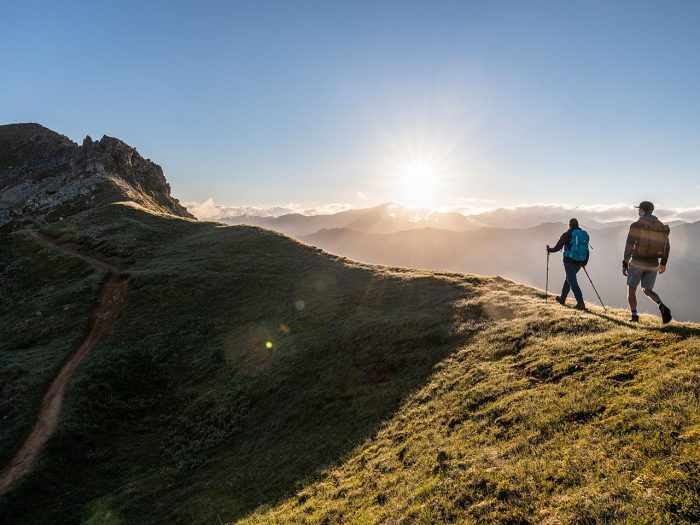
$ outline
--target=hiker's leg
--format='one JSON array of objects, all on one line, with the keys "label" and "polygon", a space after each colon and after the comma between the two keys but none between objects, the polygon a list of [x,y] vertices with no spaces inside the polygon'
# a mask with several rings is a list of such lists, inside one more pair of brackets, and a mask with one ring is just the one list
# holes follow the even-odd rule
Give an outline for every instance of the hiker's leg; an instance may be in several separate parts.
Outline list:
[{"label": "hiker's leg", "polygon": [[582,293],[580,287],[578,283],[576,274],[580,269],[580,267],[568,263],[564,263],[565,268],[567,281],[575,297],[578,304],[583,304],[583,298]]},{"label": "hiker's leg", "polygon": [[628,288],[628,300],[629,306],[631,311],[636,312],[637,308],[636,289],[636,287],[630,286]]},{"label": "hiker's leg", "polygon": [[658,304],[661,304],[661,300],[658,294],[651,289],[645,288],[643,288],[643,293],[653,301]]},{"label": "hiker's leg", "polygon": [[644,294],[656,303],[659,307],[664,325],[668,323],[672,320],[672,315],[670,309],[662,301],[658,294],[652,290],[658,273],[658,267],[653,269],[646,271],[641,280],[641,283]]},{"label": "hiker's leg", "polygon": [[645,271],[641,279],[641,284],[644,294],[657,304],[661,304],[661,300],[659,296],[653,290],[658,271],[658,268],[651,270]]},{"label": "hiker's leg", "polygon": [[[630,264],[628,268],[628,275],[626,281],[628,288],[628,301],[632,314],[635,315],[637,310],[637,305],[636,290],[641,280],[645,270],[642,268],[634,264]],[[643,288],[644,284],[642,284]]]},{"label": "hiker's leg", "polygon": [[570,288],[568,281],[565,279],[563,284],[562,291],[560,296],[562,300],[565,300],[569,294]]}]

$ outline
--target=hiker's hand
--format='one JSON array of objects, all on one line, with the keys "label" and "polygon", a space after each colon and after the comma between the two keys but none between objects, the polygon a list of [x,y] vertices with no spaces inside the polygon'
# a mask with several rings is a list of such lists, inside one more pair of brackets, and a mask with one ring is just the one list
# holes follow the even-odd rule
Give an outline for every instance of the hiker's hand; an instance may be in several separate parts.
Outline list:
[{"label": "hiker's hand", "polygon": [[549,254],[550,250],[550,246],[548,245],[546,245],[546,250]]},{"label": "hiker's hand", "polygon": [[659,266],[658,273],[658,274],[662,274],[664,273],[666,269],[666,265],[662,264]]},{"label": "hiker's hand", "polygon": [[629,274],[628,269],[627,267],[623,267],[622,272],[622,273],[624,276],[628,276]]}]

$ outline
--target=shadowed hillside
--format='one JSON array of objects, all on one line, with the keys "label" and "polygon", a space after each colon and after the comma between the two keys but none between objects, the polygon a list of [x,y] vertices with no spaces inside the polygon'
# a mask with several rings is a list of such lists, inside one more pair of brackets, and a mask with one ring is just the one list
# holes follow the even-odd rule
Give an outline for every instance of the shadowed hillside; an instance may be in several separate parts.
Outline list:
[{"label": "shadowed hillside", "polygon": [[[131,281],[126,304],[112,332],[88,356],[69,387],[62,422],[36,469],[1,496],[0,515],[7,521],[71,523],[109,511],[127,521],[158,523],[171,516],[177,522],[210,522],[218,515],[230,520],[294,491],[322,467],[335,462],[374,433],[409,393],[424,384],[434,365],[453,352],[477,330],[481,320],[478,308],[456,308],[456,304],[474,296],[478,280],[368,267],[331,257],[280,235],[255,228],[224,227],[151,214],[132,205],[112,205],[88,211],[43,229],[54,240],[116,261]],[[25,400],[23,412],[12,411],[16,429],[2,435],[6,457],[17,450],[36,413],[42,389],[54,375],[67,350],[57,347],[55,365],[40,367],[46,358],[39,344],[3,339],[0,354],[4,363],[20,362],[7,388],[15,398]],[[41,326],[43,336],[59,338],[64,330],[61,305],[47,293],[55,287],[49,269],[43,283],[15,274],[19,313],[6,306],[2,324],[12,329],[24,322],[28,333]],[[30,268],[53,256],[70,265],[70,261],[38,247],[20,230],[2,237],[22,249],[21,265]],[[42,309],[48,320],[39,326],[25,320],[23,312]],[[26,401],[23,384],[38,385]],[[86,326],[75,317],[70,325]],[[102,276],[88,272],[93,282]]]}]

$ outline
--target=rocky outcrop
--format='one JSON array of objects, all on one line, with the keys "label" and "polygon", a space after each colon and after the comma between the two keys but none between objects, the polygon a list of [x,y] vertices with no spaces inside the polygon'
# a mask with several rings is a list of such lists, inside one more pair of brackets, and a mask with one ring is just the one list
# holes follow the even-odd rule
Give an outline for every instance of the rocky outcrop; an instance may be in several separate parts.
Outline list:
[{"label": "rocky outcrop", "polygon": [[106,136],[95,142],[88,135],[80,146],[69,139],[38,124],[13,124],[0,126],[0,227],[23,218],[42,218],[50,222],[83,210],[113,202],[129,201],[134,202],[154,212],[190,218],[194,218],[170,193],[170,188],[160,166],[140,155],[137,150],[118,139]]}]

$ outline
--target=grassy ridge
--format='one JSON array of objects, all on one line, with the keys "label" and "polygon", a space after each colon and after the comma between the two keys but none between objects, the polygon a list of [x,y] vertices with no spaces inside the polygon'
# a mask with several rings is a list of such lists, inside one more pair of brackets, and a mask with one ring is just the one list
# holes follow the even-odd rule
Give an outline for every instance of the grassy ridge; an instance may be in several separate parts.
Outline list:
[{"label": "grassy ridge", "polygon": [[[150,214],[132,205],[112,205],[79,214],[46,230],[53,236],[118,260],[132,279],[126,306],[113,331],[89,355],[71,384],[61,425],[37,469],[0,499],[0,521],[42,523],[201,523],[245,521],[252,523],[414,523],[457,522],[532,523],[634,521],[641,511],[652,522],[692,522],[698,515],[699,368],[697,324],[662,327],[656,319],[646,318],[640,327],[628,327],[621,312],[580,314],[554,304],[544,305],[536,291],[501,279],[373,267],[330,256],[278,234],[252,227],[223,227]],[[22,259],[30,267],[41,262],[28,252]]]},{"label": "grassy ridge", "polygon": [[503,291],[491,290],[478,296],[482,309],[510,310],[513,317],[496,321],[457,353],[444,361],[426,386],[409,399],[376,435],[361,446],[337,468],[329,469],[323,478],[279,505],[261,509],[241,524],[297,523],[698,523],[700,512],[700,327],[691,324],[662,327],[656,318],[646,318],[639,328],[626,325],[618,311],[608,317],[599,313],[582,315],[553,305],[547,307],[507,285]]}]

